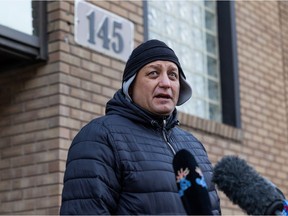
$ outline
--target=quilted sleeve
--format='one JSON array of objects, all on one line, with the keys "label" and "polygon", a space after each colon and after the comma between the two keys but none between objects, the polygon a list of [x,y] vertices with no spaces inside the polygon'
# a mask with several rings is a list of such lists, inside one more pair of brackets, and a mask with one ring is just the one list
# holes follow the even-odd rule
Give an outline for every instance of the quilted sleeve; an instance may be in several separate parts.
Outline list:
[{"label": "quilted sleeve", "polygon": [[72,143],[68,153],[66,168],[64,178],[64,185],[62,195],[62,203],[60,211],[61,215],[75,214],[80,215],[87,215],[91,214],[95,215],[112,214],[116,211],[120,188],[119,178],[119,170],[117,166],[117,159],[111,145],[112,139],[107,129],[102,125],[96,121],[92,122],[85,126],[76,136]]}]

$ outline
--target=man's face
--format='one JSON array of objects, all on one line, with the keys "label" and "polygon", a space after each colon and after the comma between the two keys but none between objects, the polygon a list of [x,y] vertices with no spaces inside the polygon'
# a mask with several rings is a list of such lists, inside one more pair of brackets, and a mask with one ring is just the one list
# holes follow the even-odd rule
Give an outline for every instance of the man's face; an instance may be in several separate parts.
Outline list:
[{"label": "man's face", "polygon": [[172,113],[177,103],[179,95],[180,87],[180,83],[179,81],[180,77],[177,65],[175,63],[168,61],[162,61],[158,60],[150,63],[144,66],[138,73],[135,79],[131,94],[132,100],[137,104],[143,108],[155,114],[160,115],[168,115]]}]

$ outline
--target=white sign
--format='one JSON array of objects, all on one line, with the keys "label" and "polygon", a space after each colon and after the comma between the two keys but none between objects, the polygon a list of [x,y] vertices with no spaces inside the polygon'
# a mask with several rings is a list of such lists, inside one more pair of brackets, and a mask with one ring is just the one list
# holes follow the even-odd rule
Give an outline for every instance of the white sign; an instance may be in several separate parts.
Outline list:
[{"label": "white sign", "polygon": [[94,50],[124,61],[126,61],[131,53],[134,46],[134,26],[132,22],[119,16],[112,13],[96,6],[90,3],[83,1],[75,1],[75,39],[76,43]]}]

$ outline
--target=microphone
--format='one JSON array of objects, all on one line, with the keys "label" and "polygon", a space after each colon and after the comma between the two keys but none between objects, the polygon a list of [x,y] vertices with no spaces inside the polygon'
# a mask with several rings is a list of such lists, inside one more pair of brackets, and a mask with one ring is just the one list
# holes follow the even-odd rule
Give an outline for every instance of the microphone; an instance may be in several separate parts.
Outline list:
[{"label": "microphone", "polygon": [[203,175],[195,159],[192,154],[188,150],[182,149],[176,153],[173,159],[173,166],[176,177],[177,185],[179,192],[180,197],[187,214],[190,215],[212,215],[212,209],[206,183]]},{"label": "microphone", "polygon": [[225,156],[215,165],[212,180],[217,186],[219,190],[223,191],[226,196],[235,204],[236,204],[249,215],[286,215],[284,211],[285,198],[281,191],[269,181],[261,176],[250,166],[246,162],[246,161],[236,156]]}]

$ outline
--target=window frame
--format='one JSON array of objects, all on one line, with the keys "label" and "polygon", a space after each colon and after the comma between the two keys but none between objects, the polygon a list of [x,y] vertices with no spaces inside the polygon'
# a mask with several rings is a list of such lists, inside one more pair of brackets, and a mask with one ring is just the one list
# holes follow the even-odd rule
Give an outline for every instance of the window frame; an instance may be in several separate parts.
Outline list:
[{"label": "window frame", "polygon": [[[221,88],[222,116],[222,123],[238,128],[242,128],[241,127],[240,104],[239,87],[238,64],[237,49],[237,44],[235,14],[235,6],[234,1],[216,1],[217,5],[217,19],[219,51],[220,77]],[[148,40],[148,6],[147,1],[143,1],[144,29],[144,41]]]},{"label": "window frame", "polygon": [[237,128],[241,128],[240,109],[240,100],[239,83],[238,66],[237,43],[237,37],[235,17],[235,1],[217,1],[218,27],[218,38],[219,46],[220,66],[221,82],[222,102],[222,119],[223,123],[233,126]]},{"label": "window frame", "polygon": [[30,35],[8,27],[0,24],[0,48],[1,52],[8,55],[20,63],[1,65],[1,71],[3,71],[19,67],[19,66],[36,63],[38,62],[47,60],[48,56],[47,41],[47,11],[46,13],[47,5],[47,1],[34,1],[34,9],[37,15],[37,19],[33,20],[37,29],[38,36]]}]

